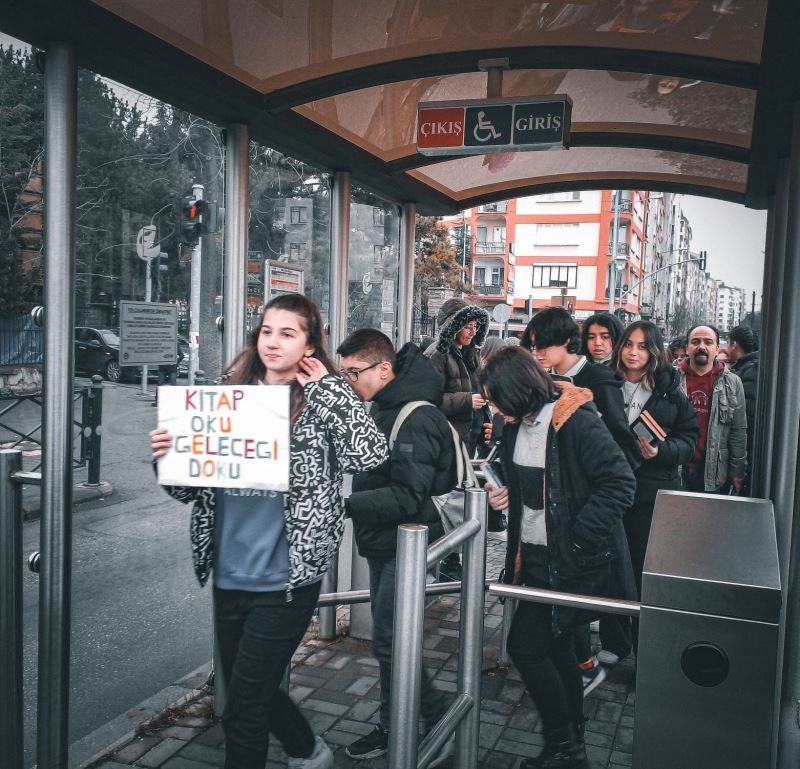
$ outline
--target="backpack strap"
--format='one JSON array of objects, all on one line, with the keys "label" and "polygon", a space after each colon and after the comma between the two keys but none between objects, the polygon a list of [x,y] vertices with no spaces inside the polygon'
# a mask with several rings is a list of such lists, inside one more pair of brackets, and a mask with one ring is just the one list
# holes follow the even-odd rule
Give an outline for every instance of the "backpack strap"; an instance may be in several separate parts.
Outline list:
[{"label": "backpack strap", "polygon": [[407,403],[402,407],[395,420],[388,440],[390,452],[393,447],[400,429],[408,416],[419,407],[424,406],[430,406],[437,409],[435,405],[427,401],[419,400],[421,401],[412,401]]}]

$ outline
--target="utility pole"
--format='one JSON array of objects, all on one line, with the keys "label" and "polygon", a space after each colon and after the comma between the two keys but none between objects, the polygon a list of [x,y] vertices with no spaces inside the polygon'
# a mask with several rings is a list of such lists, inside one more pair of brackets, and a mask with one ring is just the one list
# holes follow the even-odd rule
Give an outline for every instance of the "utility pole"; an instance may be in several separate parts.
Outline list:
[{"label": "utility pole", "polygon": [[[201,277],[202,233],[192,247],[190,294],[189,354],[188,381],[190,385],[194,385],[196,373],[199,367],[199,345]],[[195,200],[203,200],[204,186],[196,183],[192,185],[192,194]]]}]

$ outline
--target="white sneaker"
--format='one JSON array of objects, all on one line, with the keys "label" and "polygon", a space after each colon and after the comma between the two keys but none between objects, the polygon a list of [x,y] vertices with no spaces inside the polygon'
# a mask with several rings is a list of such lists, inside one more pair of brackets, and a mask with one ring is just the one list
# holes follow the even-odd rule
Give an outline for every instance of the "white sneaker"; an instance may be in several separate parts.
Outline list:
[{"label": "white sneaker", "polygon": [[320,736],[315,737],[315,745],[314,750],[311,756],[306,758],[297,758],[289,757],[287,765],[288,769],[333,769],[334,765],[334,760],[333,753]]},{"label": "white sneaker", "polygon": [[612,652],[602,649],[597,653],[597,659],[600,664],[608,667],[612,667],[619,663],[621,657]]}]

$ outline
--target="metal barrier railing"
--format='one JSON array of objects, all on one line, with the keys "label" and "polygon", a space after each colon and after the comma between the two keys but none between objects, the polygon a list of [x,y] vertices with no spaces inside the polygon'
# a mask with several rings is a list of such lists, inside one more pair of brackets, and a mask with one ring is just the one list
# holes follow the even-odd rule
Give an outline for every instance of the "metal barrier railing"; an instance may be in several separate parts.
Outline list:
[{"label": "metal barrier railing", "polygon": [[22,769],[24,748],[23,672],[22,529],[22,482],[32,482],[33,473],[22,473],[22,452],[17,449],[0,449],[0,629],[0,712],[0,754],[7,769]]},{"label": "metal barrier railing", "polygon": [[[470,488],[466,493],[465,522],[429,548],[427,527],[416,525],[399,526],[397,558],[402,567],[397,574],[392,661],[391,709],[389,733],[389,769],[425,769],[455,732],[455,765],[462,769],[477,769],[483,632],[486,538],[479,535],[486,530],[487,504],[485,491]],[[461,593],[457,697],[440,721],[419,745],[417,727],[419,717],[426,573],[429,566],[463,543],[463,573]]]},{"label": "metal barrier railing", "polygon": [[[72,397],[75,411],[80,403],[81,418],[72,420],[74,436],[79,442],[77,457],[72,464],[75,469],[88,465],[88,485],[96,485],[100,484],[101,432],[103,389],[102,377],[93,375],[92,384],[74,391]],[[25,403],[31,403],[42,409],[42,395],[21,395],[0,406],[0,429],[4,430],[16,437],[4,447],[8,449],[21,448],[25,443],[42,448],[42,439],[36,435],[42,430],[42,421],[29,428],[14,427],[3,420]],[[41,463],[37,463],[31,470],[35,471],[40,468]]]}]

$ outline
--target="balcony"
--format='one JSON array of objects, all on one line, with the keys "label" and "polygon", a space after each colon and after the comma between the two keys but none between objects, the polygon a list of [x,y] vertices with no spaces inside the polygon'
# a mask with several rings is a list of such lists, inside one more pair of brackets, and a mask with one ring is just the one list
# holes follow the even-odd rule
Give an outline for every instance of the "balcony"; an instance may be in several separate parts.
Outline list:
[{"label": "balcony", "polygon": [[508,209],[508,205],[507,201],[498,201],[498,202],[482,205],[478,207],[477,212],[479,213],[506,213]]},{"label": "balcony", "polygon": [[504,286],[488,284],[474,284],[474,288],[479,295],[488,296],[503,296],[504,292]]},{"label": "balcony", "polygon": [[504,241],[476,241],[475,246],[475,254],[497,254],[502,255],[505,253],[506,245]]}]

